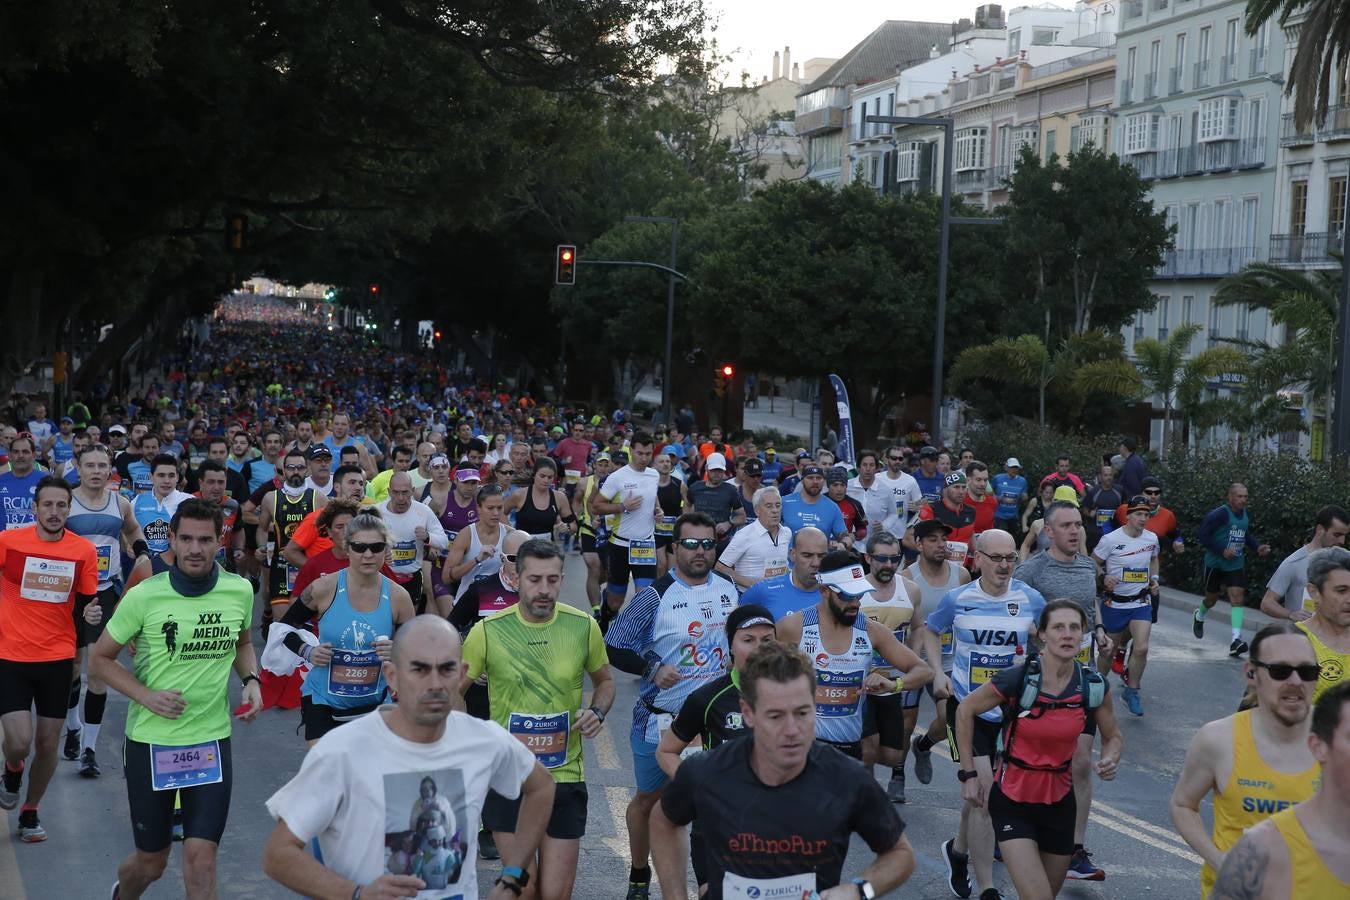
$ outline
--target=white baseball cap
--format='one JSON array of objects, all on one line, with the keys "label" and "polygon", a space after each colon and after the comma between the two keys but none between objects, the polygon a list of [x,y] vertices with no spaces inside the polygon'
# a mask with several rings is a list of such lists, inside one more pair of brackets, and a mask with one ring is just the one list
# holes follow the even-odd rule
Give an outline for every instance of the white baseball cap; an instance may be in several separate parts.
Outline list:
[{"label": "white baseball cap", "polygon": [[821,571],[818,576],[819,582],[849,597],[859,597],[874,592],[874,587],[866,579],[861,564],[855,562],[840,568],[829,571]]},{"label": "white baseball cap", "polygon": [[1005,465],[1007,467],[1013,467],[1020,468],[1021,464],[1019,460],[1015,457],[1010,457],[1006,460]]},{"label": "white baseball cap", "polygon": [[710,454],[705,463],[705,470],[716,470],[727,471],[727,463],[724,454],[714,452]]}]

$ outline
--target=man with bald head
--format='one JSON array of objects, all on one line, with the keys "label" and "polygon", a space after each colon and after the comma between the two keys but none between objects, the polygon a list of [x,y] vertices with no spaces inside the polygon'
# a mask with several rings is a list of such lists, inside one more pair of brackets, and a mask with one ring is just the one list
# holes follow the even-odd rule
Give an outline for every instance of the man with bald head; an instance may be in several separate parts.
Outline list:
[{"label": "man with bald head", "polygon": [[1225,503],[1206,515],[1200,524],[1197,533],[1199,541],[1205,549],[1204,564],[1204,595],[1201,607],[1196,609],[1193,618],[1193,633],[1196,639],[1203,639],[1205,617],[1218,601],[1221,591],[1231,605],[1231,639],[1229,655],[1236,658],[1247,652],[1249,646],[1240,638],[1244,619],[1247,579],[1244,571],[1245,553],[1249,548],[1264,558],[1270,551],[1269,545],[1259,542],[1251,533],[1247,510],[1248,488],[1240,482],[1230,485]]},{"label": "man with bald head", "polygon": [[[429,506],[413,499],[413,487],[410,473],[398,472],[389,479],[389,498],[376,506],[390,530],[389,565],[396,581],[407,589],[419,614],[426,609],[427,597],[432,595],[430,581],[430,570],[426,563],[428,547],[444,553],[449,547],[449,540],[439,519]],[[449,611],[436,609],[439,615]]]},{"label": "man with bald head", "polygon": [[815,605],[820,601],[821,595],[817,577],[821,562],[829,551],[830,540],[822,530],[813,526],[805,526],[792,535],[792,546],[788,554],[791,566],[788,572],[761,581],[742,593],[740,604],[761,604],[771,611],[776,622],[787,615]]},{"label": "man with bald head", "polygon": [[[528,879],[524,870],[537,851],[553,803],[554,780],[524,745],[494,723],[479,720],[452,708],[465,677],[459,634],[441,617],[422,614],[401,626],[395,636],[391,659],[383,664],[385,677],[397,701],[325,735],[308,753],[298,774],[266,802],[277,823],[264,851],[263,869],[272,879],[298,894],[315,897],[410,897],[422,890],[435,890],[437,896],[478,897],[474,840],[489,788],[507,799],[521,798],[520,822],[500,877],[487,895],[492,900],[515,900]],[[416,853],[404,848],[430,848],[434,839],[437,852]],[[308,846],[316,838],[322,854],[318,859]],[[383,808],[372,804],[371,798],[383,798]],[[386,855],[386,846],[401,851]]]},{"label": "man with bald head", "polygon": [[[950,689],[953,698],[947,705],[949,744],[958,763],[961,781],[978,778],[986,797],[993,781],[993,762],[1002,725],[1002,711],[996,708],[980,715],[975,722],[972,759],[960,759],[955,737],[955,711],[961,700],[1002,671],[1024,665],[1029,637],[1045,604],[1044,596],[1012,575],[1019,558],[1013,537],[1007,531],[993,529],[982,532],[975,544],[980,578],[949,591],[929,614],[921,632],[929,661],[940,659],[943,635],[951,635],[953,666],[950,678],[939,670],[933,677],[933,691],[940,697]],[[943,857],[948,869],[949,887],[958,896],[967,897],[972,894],[968,867],[973,860],[979,892],[994,888],[993,869],[994,833],[987,807],[967,804],[963,807],[957,836],[943,843]]]},{"label": "man with bald head", "polygon": [[416,446],[416,467],[409,469],[415,493],[420,495],[424,488],[433,478],[430,468],[430,461],[438,452],[436,444],[430,441],[423,441]]}]

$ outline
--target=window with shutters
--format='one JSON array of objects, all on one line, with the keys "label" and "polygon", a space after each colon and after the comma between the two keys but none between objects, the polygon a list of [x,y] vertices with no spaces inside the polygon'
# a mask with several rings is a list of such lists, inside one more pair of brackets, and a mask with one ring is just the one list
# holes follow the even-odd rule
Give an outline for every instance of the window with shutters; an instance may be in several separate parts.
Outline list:
[{"label": "window with shutters", "polygon": [[955,163],[954,168],[959,171],[984,168],[986,164],[988,135],[988,129],[984,127],[962,129],[956,133],[954,148]]},{"label": "window with shutters", "polygon": [[1156,151],[1158,143],[1159,115],[1150,113],[1131,115],[1126,119],[1123,148],[1126,154],[1133,154]]},{"label": "window with shutters", "polygon": [[1226,97],[1202,101],[1200,108],[1198,141],[1203,142],[1222,140],[1235,140],[1238,135],[1238,121],[1240,106],[1240,99]]}]

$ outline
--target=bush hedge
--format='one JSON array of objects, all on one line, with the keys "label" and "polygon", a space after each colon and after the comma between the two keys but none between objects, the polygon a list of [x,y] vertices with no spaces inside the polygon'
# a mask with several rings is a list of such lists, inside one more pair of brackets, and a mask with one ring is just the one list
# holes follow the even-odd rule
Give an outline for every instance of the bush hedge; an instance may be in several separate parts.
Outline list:
[{"label": "bush hedge", "polygon": [[[1186,552],[1178,557],[1165,547],[1162,570],[1164,584],[1198,594],[1202,589],[1203,552],[1196,540],[1199,523],[1206,513],[1223,503],[1230,483],[1241,482],[1248,487],[1252,532],[1260,541],[1271,544],[1272,552],[1264,559],[1248,553],[1248,605],[1258,605],[1268,580],[1282,559],[1309,539],[1317,511],[1328,503],[1350,506],[1350,468],[1342,462],[1312,462],[1293,455],[1261,452],[1237,454],[1230,448],[1191,452],[1173,450],[1164,462],[1149,461],[1150,473],[1162,480],[1163,502],[1177,516],[1185,541]],[[1105,453],[1114,453],[1117,436],[1063,434],[1028,423],[999,423],[973,431],[963,443],[996,472],[1008,456],[1017,456],[1032,484],[1054,469],[1056,455],[1067,450],[1073,457],[1073,470],[1089,482],[1096,471],[1089,466]]]}]

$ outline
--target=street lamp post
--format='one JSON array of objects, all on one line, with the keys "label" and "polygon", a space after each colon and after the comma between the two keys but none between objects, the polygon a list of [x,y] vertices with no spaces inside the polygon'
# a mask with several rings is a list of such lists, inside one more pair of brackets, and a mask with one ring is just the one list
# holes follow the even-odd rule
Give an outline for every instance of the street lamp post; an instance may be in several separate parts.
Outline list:
[{"label": "street lamp post", "polygon": [[625,216],[624,222],[633,222],[667,224],[671,225],[671,253],[666,322],[664,370],[662,396],[662,423],[669,427],[673,419],[673,337],[676,275],[679,228],[679,220],[673,217],[655,216]]},{"label": "street lamp post", "polygon": [[946,308],[949,253],[950,224],[977,225],[999,225],[1002,220],[997,218],[951,217],[951,189],[953,162],[953,143],[954,121],[951,117],[931,116],[894,116],[864,115],[864,122],[894,125],[918,125],[939,128],[943,133],[943,162],[940,201],[941,205],[940,224],[938,281],[932,380],[931,433],[937,441],[941,441],[941,425]]},{"label": "street lamp post", "polygon": [[1334,427],[1331,453],[1338,455],[1350,454],[1350,251],[1350,241],[1342,241],[1342,279],[1338,321],[1338,336],[1335,392],[1333,409]]}]

